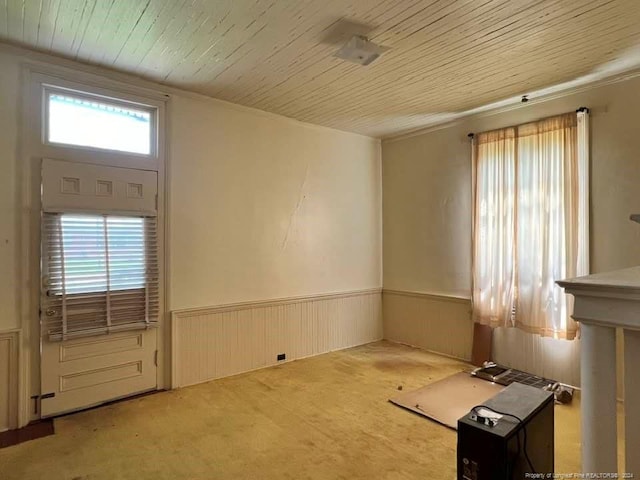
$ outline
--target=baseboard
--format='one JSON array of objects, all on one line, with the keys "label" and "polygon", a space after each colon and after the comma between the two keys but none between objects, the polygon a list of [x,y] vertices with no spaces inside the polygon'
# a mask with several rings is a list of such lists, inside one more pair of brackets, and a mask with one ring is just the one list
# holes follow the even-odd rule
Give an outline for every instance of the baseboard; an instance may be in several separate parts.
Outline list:
[{"label": "baseboard", "polygon": [[425,352],[434,354],[440,356],[464,362],[469,364],[469,360],[465,358],[444,353],[438,351],[432,350],[408,343],[396,341],[385,338],[383,340],[397,345],[401,345],[417,349]]},{"label": "baseboard", "polygon": [[52,419],[47,419],[33,422],[22,428],[0,432],[0,448],[4,448],[19,444],[28,441],[40,438],[54,434],[54,424]]}]

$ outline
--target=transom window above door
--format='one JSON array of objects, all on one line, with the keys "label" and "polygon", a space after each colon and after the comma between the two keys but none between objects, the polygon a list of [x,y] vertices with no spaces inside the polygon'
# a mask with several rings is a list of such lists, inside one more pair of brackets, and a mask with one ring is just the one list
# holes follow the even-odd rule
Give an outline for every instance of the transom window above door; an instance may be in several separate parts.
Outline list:
[{"label": "transom window above door", "polygon": [[45,141],[50,144],[54,144],[130,153],[142,155],[151,155],[154,151],[156,131],[154,124],[155,116],[155,108],[105,99],[101,97],[78,93],[70,91],[45,89]]}]

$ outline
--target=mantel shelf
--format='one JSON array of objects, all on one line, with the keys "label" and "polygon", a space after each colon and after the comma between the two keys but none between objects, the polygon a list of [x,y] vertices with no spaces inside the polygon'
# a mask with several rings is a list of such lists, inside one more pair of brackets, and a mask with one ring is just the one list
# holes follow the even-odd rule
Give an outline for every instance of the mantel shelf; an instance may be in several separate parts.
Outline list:
[{"label": "mantel shelf", "polygon": [[568,293],[574,295],[575,299],[574,311],[572,316],[576,321],[616,327],[630,328],[640,330],[640,266],[620,270],[595,274],[556,282]]},{"label": "mantel shelf", "polygon": [[599,273],[571,279],[561,280],[557,282],[562,288],[570,289],[574,288],[596,290],[620,290],[621,292],[632,293],[629,291],[636,291],[640,294],[640,266],[608,272]]}]

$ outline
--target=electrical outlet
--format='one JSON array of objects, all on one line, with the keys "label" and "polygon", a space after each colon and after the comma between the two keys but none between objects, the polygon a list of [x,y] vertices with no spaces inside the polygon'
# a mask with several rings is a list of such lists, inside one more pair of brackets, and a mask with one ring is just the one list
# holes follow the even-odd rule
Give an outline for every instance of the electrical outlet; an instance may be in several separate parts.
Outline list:
[{"label": "electrical outlet", "polygon": [[286,359],[286,354],[284,353],[282,353],[277,355],[277,361],[281,361]]}]

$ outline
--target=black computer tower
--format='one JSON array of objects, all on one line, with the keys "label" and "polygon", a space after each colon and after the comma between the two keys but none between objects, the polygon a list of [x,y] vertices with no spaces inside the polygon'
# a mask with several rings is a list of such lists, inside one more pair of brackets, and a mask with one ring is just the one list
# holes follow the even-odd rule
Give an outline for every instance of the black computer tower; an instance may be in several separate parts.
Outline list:
[{"label": "black computer tower", "polygon": [[501,412],[512,414],[520,418],[522,423],[510,417],[505,416],[499,419],[495,426],[490,426],[473,419],[471,412],[458,420],[457,467],[457,480],[521,480],[526,478],[525,473],[534,473],[526,460],[524,440],[526,430],[526,451],[536,473],[554,473],[554,398],[553,393],[517,383],[513,383],[500,393],[485,402],[486,406]]}]

